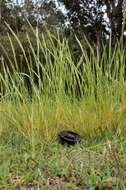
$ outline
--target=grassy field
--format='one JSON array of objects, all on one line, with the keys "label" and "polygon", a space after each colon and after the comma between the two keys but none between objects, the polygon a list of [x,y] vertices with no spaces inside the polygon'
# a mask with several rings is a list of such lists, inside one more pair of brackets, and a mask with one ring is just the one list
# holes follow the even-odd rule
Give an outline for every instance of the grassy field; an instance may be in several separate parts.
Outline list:
[{"label": "grassy field", "polygon": [[[1,56],[1,61],[0,88],[1,92],[0,103],[0,189],[12,190],[16,189],[27,190],[42,190],[46,189],[55,190],[107,190],[111,189],[116,190],[121,190],[126,188],[126,140],[125,136],[126,126],[126,97],[125,64],[126,58],[125,51],[125,47],[123,47],[122,42],[118,42],[113,49],[110,40],[109,45],[103,46],[103,52],[99,60],[95,52],[86,39],[81,43],[76,39],[81,50],[82,54],[75,64],[70,48],[66,39],[61,39],[59,35],[55,36],[48,32],[47,36],[39,35],[38,30],[32,31],[36,42],[37,51],[32,45],[29,34],[27,37],[31,54],[26,55],[21,42],[10,28],[11,33],[8,37],[12,51],[13,59],[10,58],[5,48],[2,46],[8,61],[8,65]],[[61,145],[57,140],[57,133],[65,129],[73,130],[84,137],[81,143],[71,147]],[[27,72],[17,68],[24,68],[23,63],[17,61],[16,50],[12,38],[15,38],[24,58],[27,68]],[[86,47],[90,50],[90,55],[87,55]],[[25,82],[28,81],[28,86]]]}]

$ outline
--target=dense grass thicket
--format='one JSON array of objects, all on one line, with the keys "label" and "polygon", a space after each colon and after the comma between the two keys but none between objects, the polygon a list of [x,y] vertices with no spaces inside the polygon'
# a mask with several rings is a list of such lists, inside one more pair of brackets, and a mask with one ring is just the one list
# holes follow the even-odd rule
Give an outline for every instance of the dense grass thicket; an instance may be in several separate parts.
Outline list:
[{"label": "dense grass thicket", "polygon": [[[67,39],[63,38],[57,33],[56,36],[47,31],[46,37],[37,30],[32,30],[36,44],[36,48],[31,44],[30,35],[26,34],[28,45],[29,43],[29,54],[26,54],[21,42],[16,34],[10,29],[11,33],[8,37],[12,53],[10,57],[7,51],[2,44],[1,47],[6,55],[6,59],[1,56],[0,69],[1,67],[0,78],[0,178],[0,188],[3,189],[58,189],[102,189],[110,185],[110,188],[117,189],[125,189],[125,177],[126,157],[125,150],[126,110],[126,95],[125,66],[126,59],[125,48],[121,40],[113,48],[110,40],[108,45],[103,45],[102,54],[98,57],[95,51],[85,38],[83,44],[76,38],[78,44],[82,53],[81,53],[77,63],[72,55]],[[56,142],[57,133],[64,129],[72,130],[84,136],[84,140],[81,144],[74,147],[67,148],[60,145]],[[19,61],[12,38],[14,38],[22,53],[24,62]]]}]

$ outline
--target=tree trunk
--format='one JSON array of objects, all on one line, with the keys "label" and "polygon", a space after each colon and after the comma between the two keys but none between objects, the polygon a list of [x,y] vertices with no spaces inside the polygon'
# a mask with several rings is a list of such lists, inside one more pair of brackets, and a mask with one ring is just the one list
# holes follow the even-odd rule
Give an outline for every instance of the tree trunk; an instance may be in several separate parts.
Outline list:
[{"label": "tree trunk", "polygon": [[123,19],[123,0],[118,0],[118,3],[116,7],[116,0],[113,4],[113,1],[107,0],[105,0],[105,2],[107,9],[107,15],[109,19],[110,23],[111,30],[113,39],[120,38],[122,33]]}]

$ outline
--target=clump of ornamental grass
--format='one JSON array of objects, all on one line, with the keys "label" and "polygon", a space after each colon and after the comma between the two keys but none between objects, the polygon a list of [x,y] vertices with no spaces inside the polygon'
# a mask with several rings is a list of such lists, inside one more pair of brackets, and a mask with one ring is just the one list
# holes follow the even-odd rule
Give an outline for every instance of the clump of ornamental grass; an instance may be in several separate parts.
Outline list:
[{"label": "clump of ornamental grass", "polygon": [[[126,123],[125,118],[126,83],[125,80],[125,62],[126,58],[125,51],[125,47],[123,47],[121,42],[118,42],[113,49],[110,39],[109,45],[103,45],[103,50],[99,60],[97,58],[95,50],[85,38],[83,44],[76,38],[78,44],[82,52],[79,61],[75,64],[69,45],[68,40],[60,36],[61,35],[57,32],[56,36],[47,30],[46,37],[36,29],[31,28],[36,44],[34,48],[29,35],[27,32],[26,36],[29,49],[29,54],[26,54],[25,50],[20,40],[8,25],[11,34],[8,34],[8,38],[12,51],[13,59],[11,59],[3,45],[1,43],[1,48],[2,48],[7,59],[1,58],[0,86],[1,90],[0,109],[0,136],[9,131],[19,131],[26,139],[30,140],[33,145],[47,141],[53,141],[60,130],[66,129],[73,130],[84,136],[97,136],[105,133],[106,130],[118,133],[122,130],[125,130]],[[22,53],[25,64],[17,61],[17,56],[15,47],[12,39],[15,39]],[[91,53],[87,55],[87,47]]]}]

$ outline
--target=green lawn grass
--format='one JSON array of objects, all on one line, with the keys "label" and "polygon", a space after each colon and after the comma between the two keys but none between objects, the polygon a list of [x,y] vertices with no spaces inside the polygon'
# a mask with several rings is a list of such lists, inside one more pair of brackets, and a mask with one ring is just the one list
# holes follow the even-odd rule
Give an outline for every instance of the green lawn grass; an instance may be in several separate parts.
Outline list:
[{"label": "green lawn grass", "polygon": [[[97,189],[125,189],[126,181],[126,153],[125,149],[126,143],[125,137],[126,123],[125,117],[126,109],[126,93],[125,70],[125,62],[126,58],[125,51],[125,47],[123,47],[122,42],[118,42],[113,49],[110,40],[109,45],[103,46],[103,51],[99,63],[94,50],[85,38],[84,43],[82,43],[76,38],[82,53],[77,63],[75,63],[67,40],[60,38],[59,33],[56,37],[47,31],[46,39],[43,35],[32,29],[36,43],[37,51],[33,46],[27,33],[27,39],[29,46],[30,54],[27,56],[21,42],[15,33],[10,29],[11,35],[8,36],[12,50],[13,59],[10,58],[6,50],[2,47],[8,60],[8,65],[3,58],[1,58],[0,91],[1,89],[0,106],[0,189],[23,189],[33,190],[42,189],[80,190]],[[57,140],[57,133],[65,129],[72,130],[84,137],[81,143],[71,147],[67,147],[59,144]],[[22,52],[27,68],[27,74],[19,69],[22,63],[18,62],[15,47],[11,38],[15,38]],[[26,84],[26,78],[29,80],[30,90]],[[88,47],[90,51],[90,57],[87,53],[86,48]]]}]

